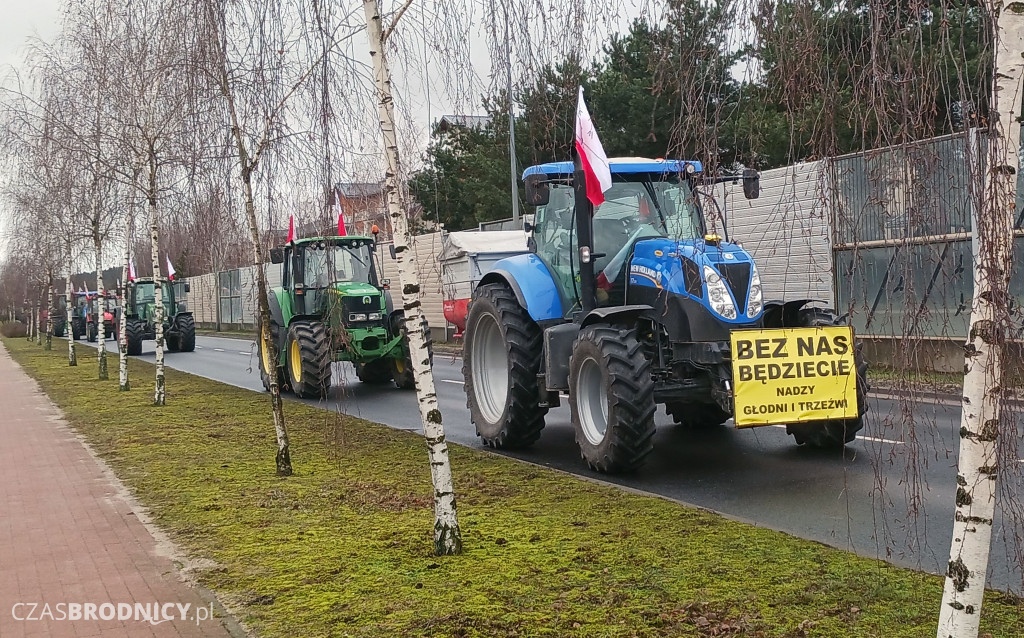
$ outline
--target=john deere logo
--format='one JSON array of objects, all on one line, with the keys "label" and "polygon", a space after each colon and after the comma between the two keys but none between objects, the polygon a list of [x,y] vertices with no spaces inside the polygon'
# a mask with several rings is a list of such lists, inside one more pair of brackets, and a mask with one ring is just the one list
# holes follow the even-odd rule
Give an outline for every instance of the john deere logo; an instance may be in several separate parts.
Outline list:
[{"label": "john deere logo", "polygon": [[367,305],[371,303],[371,297],[369,296],[364,296],[362,299],[362,303]]}]

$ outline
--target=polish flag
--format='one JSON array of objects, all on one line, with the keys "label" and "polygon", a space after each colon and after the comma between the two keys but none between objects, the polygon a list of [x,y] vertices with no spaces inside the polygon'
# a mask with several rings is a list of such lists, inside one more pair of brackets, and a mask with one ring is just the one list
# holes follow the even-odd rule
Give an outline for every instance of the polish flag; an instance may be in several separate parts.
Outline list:
[{"label": "polish flag", "polygon": [[335,200],[333,205],[334,211],[338,218],[338,236],[347,236],[347,230],[344,221],[342,208],[340,200],[340,195],[336,189],[335,192]]},{"label": "polish flag", "polygon": [[579,96],[576,116],[575,135],[575,144],[577,152],[580,158],[586,182],[586,193],[593,206],[597,207],[605,201],[604,194],[611,186],[612,182],[609,161],[598,136],[584,99],[584,91],[582,85],[579,89]]},{"label": "polish flag", "polygon": [[291,243],[296,239],[295,234],[294,215],[289,215],[289,228],[286,243]]},{"label": "polish flag", "polygon": [[173,282],[176,272],[168,256],[166,259],[168,279]]},{"label": "polish flag", "polygon": [[136,272],[133,261],[129,259],[128,270],[128,281],[134,281],[136,278]]}]

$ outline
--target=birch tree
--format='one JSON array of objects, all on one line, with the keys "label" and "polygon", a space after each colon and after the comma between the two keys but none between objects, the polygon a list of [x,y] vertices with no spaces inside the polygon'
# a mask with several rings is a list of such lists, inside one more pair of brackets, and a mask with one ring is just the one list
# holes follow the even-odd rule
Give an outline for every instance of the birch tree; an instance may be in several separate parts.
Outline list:
[{"label": "birch tree", "polygon": [[[399,180],[400,160],[396,133],[390,71],[385,55],[386,35],[382,27],[380,6],[378,0],[365,0],[364,5],[381,130],[386,155],[385,196],[393,230],[398,272],[402,288],[402,299],[420,414],[428,449],[434,493],[434,548],[437,555],[460,554],[462,547],[461,533],[457,517],[452,472],[424,334],[419,328],[425,321],[420,299],[420,285],[415,252],[411,251],[407,218],[402,205]],[[401,11],[388,28],[387,35],[392,32],[401,16]]]},{"label": "birch tree", "polygon": [[1007,337],[1009,285],[1013,264],[1012,258],[1019,145],[1021,138],[1021,93],[1024,76],[1024,9],[1018,4],[986,3],[996,31],[995,79],[991,101],[987,159],[980,209],[974,219],[974,293],[965,361],[955,512],[952,540],[937,633],[938,638],[972,638],[978,635],[988,564],[999,469],[997,447],[1001,425],[1003,355]]}]

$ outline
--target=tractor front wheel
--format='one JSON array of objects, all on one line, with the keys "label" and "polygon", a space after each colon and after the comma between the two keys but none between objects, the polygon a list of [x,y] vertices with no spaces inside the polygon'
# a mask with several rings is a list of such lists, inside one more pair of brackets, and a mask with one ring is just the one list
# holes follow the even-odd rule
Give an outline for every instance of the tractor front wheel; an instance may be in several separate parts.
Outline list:
[{"label": "tractor front wheel", "polygon": [[[276,376],[279,392],[285,391],[287,386],[283,367],[277,365],[277,360],[272,355],[266,344],[261,337],[257,336],[261,379],[265,390],[269,392],[271,389],[271,379],[269,370],[273,370]],[[271,331],[271,340],[277,345],[280,327],[272,324]]]},{"label": "tractor front wheel", "polygon": [[471,419],[484,445],[500,449],[524,448],[534,443],[542,433],[547,407],[540,407],[538,375],[542,356],[542,332],[520,304],[512,290],[502,284],[487,284],[478,288],[469,307],[464,340],[463,373]]},{"label": "tractor front wheel", "polygon": [[609,326],[590,326],[582,330],[576,340],[570,360],[569,380],[571,417],[581,455],[591,469],[604,473],[625,472],[639,468],[653,449],[655,401],[650,365],[637,338],[635,330]]},{"label": "tractor front wheel", "polygon": [[142,344],[144,332],[144,326],[140,321],[129,319],[126,323],[126,349],[128,355],[138,356],[142,354]]},{"label": "tractor front wheel", "polygon": [[[858,416],[852,419],[796,423],[787,425],[787,433],[792,435],[797,444],[820,449],[842,449],[846,444],[855,440],[857,432],[863,428],[863,416],[867,409],[866,394],[870,388],[867,379],[867,363],[862,360],[860,344],[855,344],[854,360],[856,371],[856,395],[858,407]],[[846,325],[830,310],[812,307],[801,309],[796,316],[798,327],[828,327]]]},{"label": "tractor front wheel", "polygon": [[87,324],[86,332],[86,336],[87,342],[93,343],[97,341],[98,337],[98,331],[97,324],[93,322]]},{"label": "tractor front wheel", "polygon": [[[392,314],[392,334],[402,334],[402,345],[403,357],[390,359],[391,375],[398,389],[415,389],[415,378],[412,363],[411,349],[407,333],[404,312],[400,311]],[[433,361],[432,338],[428,323],[424,318],[421,323],[421,331],[426,345],[428,365],[432,367]]]},{"label": "tractor front wheel", "polygon": [[293,392],[300,398],[325,398],[331,383],[331,358],[330,341],[323,323],[312,321],[294,321],[289,329],[286,346],[287,350],[287,372]]}]

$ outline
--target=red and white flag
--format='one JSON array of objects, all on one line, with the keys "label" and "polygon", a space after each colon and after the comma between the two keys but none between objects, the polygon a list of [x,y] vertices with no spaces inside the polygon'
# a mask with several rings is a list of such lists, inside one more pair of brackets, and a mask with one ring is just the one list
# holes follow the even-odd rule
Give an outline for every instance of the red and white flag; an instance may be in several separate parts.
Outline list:
[{"label": "red and white flag", "polygon": [[289,215],[289,228],[286,243],[291,243],[296,239],[295,234],[294,215]]},{"label": "red and white flag", "polygon": [[128,281],[134,281],[136,278],[136,272],[133,261],[129,259],[128,270]]},{"label": "red and white flag", "polygon": [[582,85],[579,90],[579,96],[576,116],[575,137],[575,146],[580,158],[586,182],[586,190],[587,196],[595,208],[605,201],[604,194],[611,186],[612,182],[608,158],[599,139],[592,120],[584,100],[584,93]]},{"label": "red and white flag", "polygon": [[340,200],[340,195],[336,189],[335,192],[335,200],[333,205],[334,211],[338,218],[338,236],[347,236],[347,231],[343,217],[343,212]]},{"label": "red and white flag", "polygon": [[166,259],[168,279],[173,282],[176,272],[168,256]]}]

